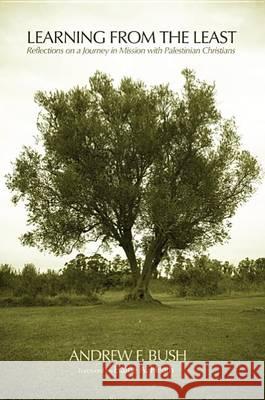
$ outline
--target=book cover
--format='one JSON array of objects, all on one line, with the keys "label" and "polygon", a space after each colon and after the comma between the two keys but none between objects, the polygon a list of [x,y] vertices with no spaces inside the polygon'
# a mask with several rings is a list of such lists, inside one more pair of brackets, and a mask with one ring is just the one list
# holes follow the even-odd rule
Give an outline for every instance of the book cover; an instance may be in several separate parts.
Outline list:
[{"label": "book cover", "polygon": [[181,398],[216,399],[264,399],[265,270],[264,161],[265,152],[264,1],[37,1],[3,0],[0,4],[1,91],[0,226],[1,247],[0,268],[0,398],[5,399],[157,399]]}]

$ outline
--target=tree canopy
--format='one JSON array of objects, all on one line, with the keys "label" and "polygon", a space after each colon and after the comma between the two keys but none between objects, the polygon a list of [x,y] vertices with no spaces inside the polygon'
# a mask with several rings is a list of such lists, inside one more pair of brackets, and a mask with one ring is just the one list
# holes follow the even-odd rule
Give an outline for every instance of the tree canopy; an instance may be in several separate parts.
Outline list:
[{"label": "tree canopy", "polygon": [[[34,99],[41,108],[38,123],[40,149],[25,147],[15,163],[13,172],[8,177],[8,186],[14,193],[13,202],[22,200],[26,207],[30,231],[21,236],[24,244],[50,250],[57,255],[68,253],[90,241],[99,240],[109,245],[118,245],[122,247],[128,259],[134,280],[136,296],[145,297],[148,290],[148,283],[162,258],[172,250],[181,250],[208,246],[224,240],[228,235],[231,219],[239,205],[246,201],[253,192],[260,175],[260,169],[256,159],[247,151],[242,149],[234,120],[223,119],[216,106],[214,85],[198,80],[193,72],[187,69],[183,73],[185,81],[182,93],[173,92],[168,85],[160,85],[149,88],[144,83],[124,77],[117,88],[108,75],[98,72],[90,78],[88,87],[77,87],[68,91],[38,92]],[[138,250],[146,256],[142,266],[137,265],[136,254]]]}]

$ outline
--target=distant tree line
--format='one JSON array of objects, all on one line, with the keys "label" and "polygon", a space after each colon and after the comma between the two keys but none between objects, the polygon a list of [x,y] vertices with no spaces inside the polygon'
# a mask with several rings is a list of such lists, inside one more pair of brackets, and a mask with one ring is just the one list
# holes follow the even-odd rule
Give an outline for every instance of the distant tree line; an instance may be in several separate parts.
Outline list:
[{"label": "distant tree line", "polygon": [[175,284],[180,296],[206,296],[226,293],[230,295],[232,292],[265,290],[265,258],[260,258],[253,260],[247,258],[243,260],[236,266],[228,262],[223,262],[215,260],[204,255],[191,258],[186,258],[182,256],[178,256],[172,268],[168,268],[168,276],[171,282]]},{"label": "distant tree line", "polygon": [[128,269],[127,262],[118,256],[110,262],[99,254],[89,257],[79,253],[75,258],[65,264],[64,268],[58,271],[49,269],[45,272],[41,272],[37,270],[34,264],[25,264],[21,271],[16,270],[11,266],[7,264],[0,265],[0,287],[1,293],[10,293],[16,296],[26,295],[35,296],[39,294],[50,296],[54,296],[62,292],[72,292],[78,294],[82,294],[101,293],[112,287],[123,289],[128,283]]},{"label": "distant tree line", "polygon": [[[99,254],[89,257],[79,253],[75,258],[65,264],[64,268],[58,271],[49,269],[45,272],[39,272],[33,264],[26,264],[20,272],[7,264],[0,265],[0,296],[25,297],[25,305],[33,303],[38,296],[51,297],[66,294],[86,295],[92,299],[109,289],[124,290],[130,287],[131,283],[128,262],[117,255],[111,262]],[[173,262],[169,260],[165,262],[162,269],[156,277],[156,281],[161,283],[157,287],[164,291],[168,290],[179,296],[196,296],[201,297],[222,294],[231,295],[232,292],[265,290],[265,258],[260,258],[253,260],[247,258],[239,262],[237,266],[229,263],[211,259],[204,255],[191,258],[178,255]],[[140,269],[142,261],[138,260]]]}]

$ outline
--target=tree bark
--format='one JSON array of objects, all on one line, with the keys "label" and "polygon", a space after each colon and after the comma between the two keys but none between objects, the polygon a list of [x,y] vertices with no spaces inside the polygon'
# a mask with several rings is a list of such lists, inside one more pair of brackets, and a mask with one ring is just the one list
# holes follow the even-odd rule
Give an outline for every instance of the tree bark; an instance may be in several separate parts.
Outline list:
[{"label": "tree bark", "polygon": [[132,273],[133,284],[135,287],[137,283],[140,276],[140,271],[138,266],[132,239],[131,233],[128,233],[126,237],[121,244],[122,247],[125,253],[129,263],[130,268]]},{"label": "tree bark", "polygon": [[126,300],[152,302],[159,302],[153,298],[150,292],[149,287],[152,276],[158,265],[160,261],[163,256],[163,248],[165,243],[159,238],[154,239],[149,248],[145,259],[141,274],[139,275],[137,280],[129,294],[126,296]]}]

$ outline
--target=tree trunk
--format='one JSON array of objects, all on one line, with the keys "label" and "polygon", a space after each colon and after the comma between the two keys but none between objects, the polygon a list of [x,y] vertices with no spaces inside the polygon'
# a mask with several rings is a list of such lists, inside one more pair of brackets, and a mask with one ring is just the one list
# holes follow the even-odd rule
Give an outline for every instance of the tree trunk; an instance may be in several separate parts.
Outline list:
[{"label": "tree trunk", "polygon": [[132,240],[131,233],[128,233],[126,239],[122,242],[122,246],[125,253],[127,257],[130,267],[132,274],[133,284],[135,287],[137,283],[140,276],[140,271],[138,266],[134,248]]},{"label": "tree trunk", "polygon": [[164,243],[160,240],[156,239],[151,244],[146,256],[142,270],[142,271],[136,282],[133,286],[131,292],[126,296],[126,300],[151,302],[155,302],[159,303],[159,301],[155,300],[152,296],[150,292],[149,287],[152,276],[158,265],[163,255],[162,251]]},{"label": "tree trunk", "polygon": [[144,277],[141,273],[141,275],[138,279],[138,280],[131,290],[129,294],[126,296],[126,300],[139,301],[143,301],[150,302],[154,301],[150,292],[149,287],[150,282],[151,278],[151,276],[152,275]]}]

